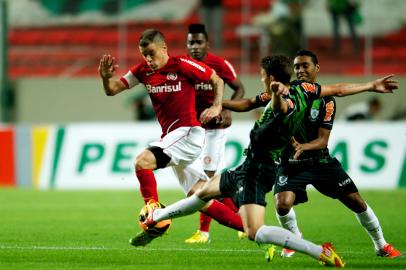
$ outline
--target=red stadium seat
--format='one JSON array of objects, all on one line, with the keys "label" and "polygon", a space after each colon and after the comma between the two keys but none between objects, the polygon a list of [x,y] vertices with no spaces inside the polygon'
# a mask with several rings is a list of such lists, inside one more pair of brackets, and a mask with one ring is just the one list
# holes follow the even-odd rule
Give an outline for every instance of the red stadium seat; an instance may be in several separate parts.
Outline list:
[{"label": "red stadium seat", "polygon": [[[101,55],[108,53],[117,57],[123,72],[142,59],[137,46],[140,35],[146,28],[155,28],[161,30],[166,37],[171,55],[185,54],[186,31],[188,23],[196,23],[200,21],[196,10],[188,18],[178,22],[157,21],[149,22],[132,22],[127,25],[126,46],[126,54],[118,53],[119,46],[121,39],[117,25],[81,26],[59,26],[32,28],[11,28],[9,32],[9,74],[14,78],[25,76],[56,76],[73,69],[73,76],[97,76],[96,70]],[[249,52],[242,52],[241,47],[241,38],[236,33],[236,28],[242,24],[248,24],[255,14],[267,10],[272,2],[268,0],[247,1],[237,0],[224,0],[224,27],[223,36],[226,46],[223,50],[214,52],[226,58],[239,70],[242,55],[249,54],[252,63],[246,64],[244,71],[258,72],[259,51],[258,46],[258,36],[249,37],[251,42],[251,48]],[[364,74],[364,63],[363,52],[357,57],[353,56],[351,50],[351,40],[347,37],[343,37],[342,44],[342,52],[332,56],[332,39],[329,35],[320,37],[312,37],[308,39],[308,48],[317,52],[323,65],[323,74],[336,73],[358,75]],[[403,65],[399,64],[406,60],[406,26],[400,30],[380,37],[374,37],[372,53],[373,72],[377,73],[392,72],[399,74],[406,74],[406,70]],[[250,11],[246,19],[241,16],[241,6],[247,2],[250,6]],[[78,67],[77,73],[73,67]],[[125,68],[121,63],[126,64]]]}]

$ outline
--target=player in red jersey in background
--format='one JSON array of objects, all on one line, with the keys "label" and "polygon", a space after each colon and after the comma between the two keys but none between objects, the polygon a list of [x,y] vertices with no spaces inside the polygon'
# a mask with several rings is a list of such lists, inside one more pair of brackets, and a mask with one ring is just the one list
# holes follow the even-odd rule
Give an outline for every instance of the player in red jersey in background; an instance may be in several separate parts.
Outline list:
[{"label": "player in red jersey in background", "polygon": [[[212,68],[216,73],[234,92],[230,99],[234,100],[242,98],[245,92],[243,84],[237,77],[234,67],[226,60],[209,52],[209,39],[204,24],[192,24],[188,26],[187,45],[187,49],[190,57],[203,63]],[[232,124],[231,111],[223,109],[220,115],[220,122],[217,118],[201,126],[205,129],[205,145],[203,149],[203,169],[210,178],[225,168],[224,157],[227,129]],[[214,94],[211,84],[203,82],[195,83],[196,95],[196,110],[198,115],[213,104]],[[198,230],[189,238],[184,241],[187,243],[208,243],[210,240],[209,233],[210,225],[212,218],[202,212],[200,214],[200,225]],[[231,198],[224,198],[220,201],[234,211],[238,213],[238,209],[233,203]]]},{"label": "player in red jersey in background", "polygon": [[[152,102],[158,120],[162,129],[161,141],[152,143],[135,158],[135,171],[140,184],[140,191],[145,203],[159,205],[158,198],[157,185],[153,170],[171,166],[184,191],[188,196],[192,194],[208,180],[199,158],[204,144],[205,134],[196,114],[195,107],[195,83],[200,82],[210,83],[213,89],[214,95],[212,105],[200,114],[199,118],[202,123],[207,123],[221,114],[224,84],[221,78],[210,68],[204,64],[187,57],[173,57],[168,55],[167,48],[163,34],[156,29],[149,29],[143,32],[139,40],[139,48],[144,60],[129,70],[127,74],[118,79],[113,77],[118,66],[114,57],[105,54],[100,60],[99,71],[106,95],[113,96],[133,87],[140,83],[144,84]],[[242,231],[241,218],[224,204],[217,202],[208,214],[223,224]],[[148,243],[155,237],[142,231],[130,240],[133,245],[144,245]]]}]

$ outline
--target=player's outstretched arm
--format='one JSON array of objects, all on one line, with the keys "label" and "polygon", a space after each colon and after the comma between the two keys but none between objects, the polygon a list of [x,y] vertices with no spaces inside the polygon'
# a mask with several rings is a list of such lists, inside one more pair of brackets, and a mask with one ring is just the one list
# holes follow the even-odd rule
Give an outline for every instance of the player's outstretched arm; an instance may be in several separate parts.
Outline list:
[{"label": "player's outstretched arm", "polygon": [[[243,85],[241,81],[237,78],[234,82],[228,84],[233,91],[234,89],[234,92],[231,97],[231,100],[238,100],[242,99],[245,94],[245,90]],[[232,122],[231,112],[229,109],[225,108],[223,103],[223,109],[221,113],[221,128],[225,128],[230,126]]]},{"label": "player's outstretched arm", "polygon": [[100,61],[98,69],[100,76],[102,79],[104,90],[107,96],[113,96],[127,89],[126,85],[121,81],[116,79],[112,79],[118,66],[116,62],[115,58],[110,55],[103,55],[103,56]]},{"label": "player's outstretched arm", "polygon": [[210,83],[212,84],[214,93],[214,98],[212,106],[206,109],[202,112],[200,116],[200,120],[202,123],[206,123],[210,121],[212,119],[220,115],[222,108],[222,104],[224,89],[224,82],[214,71],[210,78]]},{"label": "player's outstretched arm", "polygon": [[223,100],[222,105],[223,103],[223,108],[228,109],[232,111],[239,112],[246,112],[256,108],[260,107],[260,103],[259,105],[256,101],[256,97],[251,97],[253,98],[249,98],[234,100]]},{"label": "player's outstretched arm", "polygon": [[327,85],[322,85],[320,97],[327,96],[345,96],[357,94],[363,92],[370,91],[380,93],[393,93],[394,90],[398,89],[399,85],[398,81],[391,78],[395,75],[389,75],[384,77],[383,77],[376,80],[364,83],[343,83]]},{"label": "player's outstretched arm", "polygon": [[237,78],[233,83],[228,84],[233,91],[234,89],[234,92],[232,96],[231,95],[231,100],[237,100],[243,98],[245,94],[245,90],[244,86],[241,81],[241,80]]},{"label": "player's outstretched arm", "polygon": [[272,92],[268,94],[272,94],[271,103],[272,108],[275,113],[282,112],[282,113],[286,113],[289,109],[286,100],[283,99],[283,96],[288,94],[289,92],[289,88],[285,85],[279,82],[271,82],[269,90],[270,91]]}]

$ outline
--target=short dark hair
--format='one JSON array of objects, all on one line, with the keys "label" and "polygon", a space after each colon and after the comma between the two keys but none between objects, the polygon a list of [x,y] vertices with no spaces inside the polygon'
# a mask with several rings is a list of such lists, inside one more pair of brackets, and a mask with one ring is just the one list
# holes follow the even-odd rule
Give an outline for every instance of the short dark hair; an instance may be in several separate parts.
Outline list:
[{"label": "short dark hair", "polygon": [[205,37],[207,41],[208,39],[208,35],[204,24],[190,24],[188,28],[188,33],[191,34],[203,34]]},{"label": "short dark hair", "polygon": [[315,64],[313,65],[317,65],[318,63],[318,59],[316,55],[316,54],[311,51],[302,49],[302,50],[297,51],[295,55],[295,58],[299,56],[307,56],[311,58],[313,63]]},{"label": "short dark hair", "polygon": [[156,43],[165,42],[165,39],[163,34],[159,31],[155,29],[146,29],[142,34],[139,39],[139,46],[143,47],[147,47],[148,45],[152,43]]},{"label": "short dark hair", "polygon": [[293,72],[292,62],[290,58],[286,56],[282,55],[278,55],[274,56],[269,56],[262,58],[260,65],[265,71],[268,76],[274,76],[276,81],[278,81],[284,84],[286,84],[290,82],[291,76]]}]

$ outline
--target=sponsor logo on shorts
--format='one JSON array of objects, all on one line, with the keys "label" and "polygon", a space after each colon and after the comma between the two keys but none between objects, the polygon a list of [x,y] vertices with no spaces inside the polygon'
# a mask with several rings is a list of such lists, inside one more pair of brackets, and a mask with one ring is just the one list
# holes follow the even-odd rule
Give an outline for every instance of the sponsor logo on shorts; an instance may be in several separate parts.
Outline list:
[{"label": "sponsor logo on shorts", "polygon": [[279,176],[277,184],[280,186],[283,186],[287,184],[288,178],[287,176],[283,175],[281,176]]},{"label": "sponsor logo on shorts", "polygon": [[351,183],[351,179],[349,178],[348,178],[343,181],[338,183],[339,186],[342,187],[347,185]]}]

